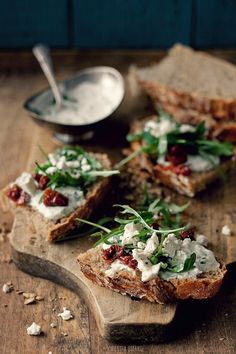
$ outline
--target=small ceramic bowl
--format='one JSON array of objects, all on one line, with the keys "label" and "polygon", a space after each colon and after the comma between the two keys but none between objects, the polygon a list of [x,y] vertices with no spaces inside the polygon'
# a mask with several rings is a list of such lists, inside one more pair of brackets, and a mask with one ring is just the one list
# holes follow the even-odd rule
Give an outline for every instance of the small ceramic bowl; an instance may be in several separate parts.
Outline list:
[{"label": "small ceramic bowl", "polygon": [[[112,94],[112,104],[110,108],[110,112],[104,117],[99,117],[95,122],[87,124],[72,124],[60,123],[56,121],[48,121],[41,112],[44,112],[52,104],[53,100],[52,90],[48,89],[40,92],[26,100],[24,107],[28,112],[30,116],[36,123],[44,126],[54,131],[56,138],[65,143],[71,143],[76,142],[93,134],[96,129],[101,128],[105,125],[107,119],[113,116],[123,101],[125,90],[124,80],[121,74],[115,69],[111,67],[102,66],[98,67],[92,67],[79,71],[75,76],[60,83],[59,87],[62,87],[64,92],[67,92],[85,82],[94,83],[98,84],[102,86],[108,78],[111,81],[113,86],[119,86],[118,95]],[[92,97],[88,99],[93,99]]]}]

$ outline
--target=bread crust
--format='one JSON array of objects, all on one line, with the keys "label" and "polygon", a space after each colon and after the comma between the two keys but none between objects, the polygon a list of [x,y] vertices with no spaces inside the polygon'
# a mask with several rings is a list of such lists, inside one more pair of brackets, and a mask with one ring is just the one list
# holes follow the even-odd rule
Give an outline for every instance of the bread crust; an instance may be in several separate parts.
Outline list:
[{"label": "bread crust", "polygon": [[[136,157],[134,163],[139,166],[140,170],[144,170],[148,173],[154,184],[160,182],[165,185],[175,190],[179,193],[185,195],[189,197],[193,197],[200,191],[206,188],[207,185],[211,183],[215,180],[219,178],[219,171],[216,169],[204,172],[192,172],[191,176],[186,176],[178,175],[172,171],[164,168],[160,165],[154,165],[147,154],[143,153],[141,155]],[[220,170],[224,173],[230,170],[236,166],[236,162],[233,158],[229,158],[224,160],[220,165]],[[134,122],[134,123],[131,127],[131,132],[134,133],[140,131],[143,127],[146,122],[152,119],[156,119],[156,116],[151,116],[142,120]],[[134,151],[138,150],[141,146],[141,142],[135,141],[131,143],[131,150]]]},{"label": "bread crust", "polygon": [[182,279],[171,279],[169,282],[164,280],[158,276],[155,278],[146,282],[141,282],[141,274],[138,269],[135,272],[135,276],[126,271],[121,271],[111,278],[104,273],[109,268],[109,264],[102,258],[100,246],[79,255],[77,259],[80,265],[80,269],[86,277],[98,285],[102,286],[125,295],[127,294],[133,297],[150,301],[162,304],[172,302],[177,300],[194,299],[205,299],[213,297],[219,290],[222,284],[226,272],[226,268],[224,264],[220,262],[220,268],[218,272],[202,275],[202,278]]},{"label": "bread crust", "polygon": [[[76,220],[76,218],[89,218],[93,212],[102,201],[108,191],[110,187],[112,178],[108,177],[106,178],[101,178],[90,187],[87,194],[86,194],[84,203],[67,216],[60,219],[56,222],[54,222],[45,218],[36,210],[29,206],[17,206],[6,197],[6,192],[9,187],[6,187],[2,192],[2,198],[4,201],[4,205],[8,204],[9,208],[15,213],[19,210],[24,213],[31,214],[32,218],[32,223],[34,227],[40,230],[40,233],[46,234],[49,242],[53,242],[58,241],[65,238],[72,231],[80,225]],[[111,166],[111,162],[106,154],[93,154],[103,165],[104,167],[109,169]]]}]

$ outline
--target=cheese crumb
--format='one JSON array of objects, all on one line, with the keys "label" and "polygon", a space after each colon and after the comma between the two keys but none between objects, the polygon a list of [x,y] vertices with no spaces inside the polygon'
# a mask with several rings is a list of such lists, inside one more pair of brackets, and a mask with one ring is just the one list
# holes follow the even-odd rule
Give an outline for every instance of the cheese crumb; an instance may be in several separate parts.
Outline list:
[{"label": "cheese crumb", "polygon": [[11,293],[9,292],[13,291],[14,288],[12,283],[8,282],[9,283],[4,284],[2,288],[2,291],[5,293]]},{"label": "cheese crumb", "polygon": [[222,228],[222,231],[221,231],[223,235],[228,236],[232,235],[231,234],[231,231],[228,225],[224,225]]},{"label": "cheese crumb", "polygon": [[73,314],[72,316],[70,309],[69,311],[66,307],[63,307],[63,312],[58,314],[58,317],[60,317],[64,320],[66,321],[71,319],[73,318]]},{"label": "cheese crumb", "polygon": [[27,329],[27,333],[28,335],[32,335],[35,336],[40,335],[41,331],[41,326],[36,324],[34,321]]},{"label": "cheese crumb", "polygon": [[196,236],[196,241],[197,243],[206,247],[207,247],[208,243],[208,240],[205,235],[199,234],[197,235]]}]

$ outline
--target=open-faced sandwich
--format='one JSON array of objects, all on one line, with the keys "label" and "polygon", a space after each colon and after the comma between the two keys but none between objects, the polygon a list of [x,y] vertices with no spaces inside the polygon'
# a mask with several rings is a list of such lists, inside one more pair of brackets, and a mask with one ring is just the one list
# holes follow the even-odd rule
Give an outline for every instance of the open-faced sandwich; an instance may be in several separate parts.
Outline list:
[{"label": "open-faced sandwich", "polygon": [[159,111],[159,116],[151,116],[140,121],[134,122],[131,129],[131,133],[127,137],[131,144],[131,150],[130,155],[118,164],[121,166],[134,158],[136,167],[140,172],[145,171],[153,182],[160,182],[167,186],[172,188],[181,194],[192,197],[199,191],[203,189],[210,183],[220,176],[226,171],[235,165],[233,155],[233,144],[208,138],[207,130],[203,121],[197,126],[177,123],[170,115],[163,111]]},{"label": "open-faced sandwich", "polygon": [[216,259],[212,251],[207,248],[207,238],[203,235],[194,236],[194,232],[189,225],[182,226],[180,222],[180,214],[188,205],[178,206],[172,203],[167,203],[160,199],[156,199],[151,204],[134,209],[127,205],[120,205],[122,217],[114,217],[115,226],[111,228],[105,227],[101,220],[99,224],[88,223],[100,229],[96,234],[100,239],[93,248],[78,256],[78,261],[84,275],[95,283],[121,293],[140,299],[146,299],[152,302],[165,303],[180,299],[192,298],[197,299],[205,299],[214,296],[221,286],[226,270],[225,265]]},{"label": "open-faced sandwich", "polygon": [[49,241],[56,241],[64,237],[79,225],[75,220],[77,217],[88,218],[100,202],[105,195],[109,187],[110,181],[109,177],[120,172],[111,169],[111,164],[107,154],[91,153],[87,153],[80,147],[65,146],[46,156],[46,161],[41,164],[37,164],[35,172],[33,174],[25,172],[12,183],[4,189],[4,194],[8,199],[13,210],[20,210],[32,215],[32,221],[40,227],[40,230],[44,229],[47,234]]}]

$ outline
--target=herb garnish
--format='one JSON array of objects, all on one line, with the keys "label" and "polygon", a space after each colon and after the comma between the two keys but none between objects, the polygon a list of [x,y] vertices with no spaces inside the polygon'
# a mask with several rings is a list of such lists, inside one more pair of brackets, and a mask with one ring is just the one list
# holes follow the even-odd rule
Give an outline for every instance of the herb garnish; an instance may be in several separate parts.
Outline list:
[{"label": "herb garnish", "polygon": [[[163,244],[168,234],[173,233],[177,239],[181,239],[180,232],[189,228],[190,225],[180,226],[180,214],[188,207],[189,203],[181,206],[172,203],[168,203],[161,199],[155,199],[148,206],[145,202],[137,210],[128,205],[114,205],[115,207],[119,207],[121,216],[117,216],[113,218],[114,227],[110,228],[103,225],[107,224],[101,220],[97,223],[79,218],[77,218],[77,222],[87,224],[98,230],[90,236],[99,237],[99,240],[93,245],[95,247],[103,243],[110,245],[122,245],[127,253],[138,247],[133,244],[122,244],[122,238],[124,234],[126,225],[132,223],[135,225],[141,225],[140,229],[135,236],[138,242],[142,242],[146,243],[149,238],[155,233],[160,241],[157,247],[151,255],[149,259],[152,264],[161,263],[162,270],[166,270],[177,273],[184,271],[187,271],[193,268],[196,258],[196,254],[192,254],[189,258],[186,259],[184,265],[172,267],[171,263],[171,259],[162,252]],[[107,222],[111,223],[110,217]],[[152,199],[149,195],[148,200]]]},{"label": "herb garnish", "polygon": [[134,134],[130,134],[126,137],[129,142],[138,141],[142,143],[141,147],[119,162],[116,166],[119,168],[137,156],[142,153],[146,153],[156,160],[161,157],[165,157],[170,147],[176,145],[183,147],[187,154],[195,155],[199,155],[210,162],[214,166],[215,164],[214,157],[232,156],[233,152],[233,146],[231,143],[223,142],[216,140],[211,140],[206,137],[207,129],[206,131],[205,122],[201,122],[198,126],[192,126],[191,131],[181,131],[181,124],[175,123],[170,115],[162,111],[159,111],[159,116],[157,122],[160,121],[167,120],[173,122],[173,128],[167,133],[157,137],[152,135],[150,130],[146,129]]},{"label": "herb garnish", "polygon": [[[52,162],[48,156],[45,162],[41,164],[36,163],[36,172],[47,176],[49,180],[47,187],[54,189],[65,186],[69,186],[76,187],[85,188],[95,181],[97,177],[108,177],[116,174],[120,174],[118,170],[104,170],[102,164],[92,155],[84,151],[81,147],[75,146],[67,146],[57,149],[54,155],[58,158],[63,157],[66,163],[64,168],[58,168]],[[87,168],[86,172],[82,167],[82,159],[86,162]],[[54,172],[48,173],[48,169],[51,167],[56,167]],[[73,162],[78,162],[78,166],[73,166]]]}]

